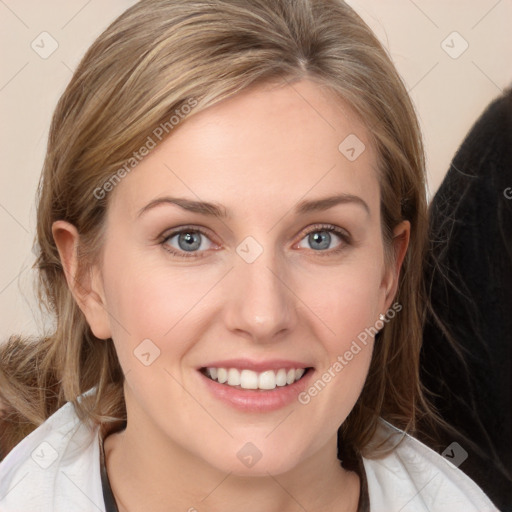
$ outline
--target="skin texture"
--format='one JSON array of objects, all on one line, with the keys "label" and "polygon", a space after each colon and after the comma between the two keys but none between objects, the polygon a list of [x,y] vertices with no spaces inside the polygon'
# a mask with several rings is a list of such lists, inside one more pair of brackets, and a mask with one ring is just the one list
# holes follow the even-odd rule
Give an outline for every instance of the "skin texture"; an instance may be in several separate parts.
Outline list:
[{"label": "skin texture", "polygon": [[[191,117],[179,126],[111,191],[102,257],[79,289],[74,285],[76,229],[64,221],[55,222],[53,231],[70,285],[96,337],[113,339],[125,376],[125,392],[128,414],[128,429],[106,438],[107,469],[120,510],[201,510],[244,511],[356,510],[359,493],[359,477],[341,468],[336,456],[336,433],[357,400],[367,375],[373,343],[372,339],[326,387],[305,406],[296,401],[277,411],[261,413],[243,412],[215,399],[208,391],[197,368],[215,360],[242,357],[258,361],[282,358],[302,361],[315,368],[316,379],[346,351],[358,334],[378,320],[391,306],[409,236],[409,222],[402,222],[395,230],[393,267],[385,268],[377,176],[377,156],[364,127],[347,105],[317,84],[306,79],[292,84],[268,84],[248,90]],[[138,212],[154,199],[170,195],[222,204],[231,213],[225,220],[190,212],[170,204],[162,204],[138,216]],[[163,241],[173,228],[190,226],[206,230],[197,257],[173,256],[165,247],[186,253],[176,237]],[[296,215],[296,203],[340,193],[352,194],[366,201],[369,212],[355,202],[340,204],[326,210]],[[318,223],[336,225],[351,236],[348,243],[332,232],[329,248],[319,250],[307,232],[322,232],[324,228],[311,229]],[[367,148],[352,162],[337,148],[349,134],[356,134]],[[249,235],[264,249],[254,262],[248,264],[235,249]],[[150,339],[161,353],[148,367],[133,354],[143,339]],[[236,453],[249,441],[263,454],[251,469],[242,464]]]}]

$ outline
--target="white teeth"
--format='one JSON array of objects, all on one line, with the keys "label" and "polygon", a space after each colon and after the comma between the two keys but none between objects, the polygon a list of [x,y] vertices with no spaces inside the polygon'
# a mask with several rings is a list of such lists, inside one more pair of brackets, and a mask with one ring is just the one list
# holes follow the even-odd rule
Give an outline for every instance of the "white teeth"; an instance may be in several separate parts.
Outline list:
[{"label": "white teeth", "polygon": [[265,389],[270,390],[276,388],[276,375],[274,371],[269,370],[264,372],[260,373],[258,381],[258,385],[259,389]]},{"label": "white teeth", "polygon": [[[258,389],[258,374],[255,372],[250,370],[244,369],[240,374],[240,386],[244,389]],[[238,371],[239,370],[233,370]]]},{"label": "white teeth", "polygon": [[228,377],[227,381],[228,385],[233,386],[240,385],[241,383],[241,379],[240,372],[237,370],[232,368],[228,370]]},{"label": "white teeth", "polygon": [[218,368],[217,371],[217,378],[219,383],[224,383],[227,381],[228,377],[227,370],[224,368]]},{"label": "white teeth", "polygon": [[287,385],[286,378],[287,373],[285,369],[279,369],[276,375],[276,385],[281,387]]},{"label": "white teeth", "polygon": [[279,369],[277,372],[273,370],[267,370],[259,373],[251,370],[245,369],[241,371],[234,368],[221,368],[207,367],[207,374],[211,379],[230,386],[239,386],[244,389],[252,389],[273,390],[278,386],[280,387],[291,384],[301,378],[305,372],[305,368],[291,369]]}]

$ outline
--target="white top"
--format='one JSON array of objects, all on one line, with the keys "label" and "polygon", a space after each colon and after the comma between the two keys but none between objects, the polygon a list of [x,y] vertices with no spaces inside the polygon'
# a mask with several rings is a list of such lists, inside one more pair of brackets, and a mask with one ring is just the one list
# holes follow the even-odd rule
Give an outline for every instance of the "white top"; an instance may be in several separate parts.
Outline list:
[{"label": "white top", "polygon": [[[92,430],[80,422],[71,403],[67,403],[15,447],[0,464],[0,512],[105,512],[100,469],[100,440],[98,427]],[[363,459],[368,486],[371,512],[489,512],[498,510],[474,482],[450,462],[414,438],[407,435],[391,454],[379,460]],[[403,432],[382,421],[377,435],[396,433],[396,437],[404,437]],[[459,456],[456,449],[448,455]]]}]

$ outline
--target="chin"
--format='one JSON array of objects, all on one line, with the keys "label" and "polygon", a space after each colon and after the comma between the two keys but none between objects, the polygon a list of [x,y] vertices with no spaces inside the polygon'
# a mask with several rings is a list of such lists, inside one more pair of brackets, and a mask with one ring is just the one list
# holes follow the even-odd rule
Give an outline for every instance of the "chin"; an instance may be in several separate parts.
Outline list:
[{"label": "chin", "polygon": [[301,463],[304,448],[304,444],[300,444],[295,447],[288,443],[279,443],[279,447],[274,443],[270,443],[262,437],[255,436],[253,441],[224,443],[223,447],[215,449],[209,453],[216,453],[214,457],[203,455],[204,459],[212,466],[223,472],[243,477],[257,477],[282,474],[292,470]]}]

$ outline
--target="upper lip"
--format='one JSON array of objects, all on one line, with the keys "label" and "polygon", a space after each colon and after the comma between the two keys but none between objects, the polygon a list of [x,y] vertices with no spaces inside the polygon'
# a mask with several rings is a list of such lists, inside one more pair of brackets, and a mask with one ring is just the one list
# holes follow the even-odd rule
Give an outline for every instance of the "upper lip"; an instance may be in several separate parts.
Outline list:
[{"label": "upper lip", "polygon": [[199,369],[212,367],[217,368],[227,368],[225,369],[233,368],[241,370],[246,369],[258,372],[262,372],[266,370],[310,368],[312,366],[307,363],[297,361],[280,359],[276,359],[261,361],[250,360],[250,359],[239,358],[239,359],[220,360],[211,362],[200,367]]}]

